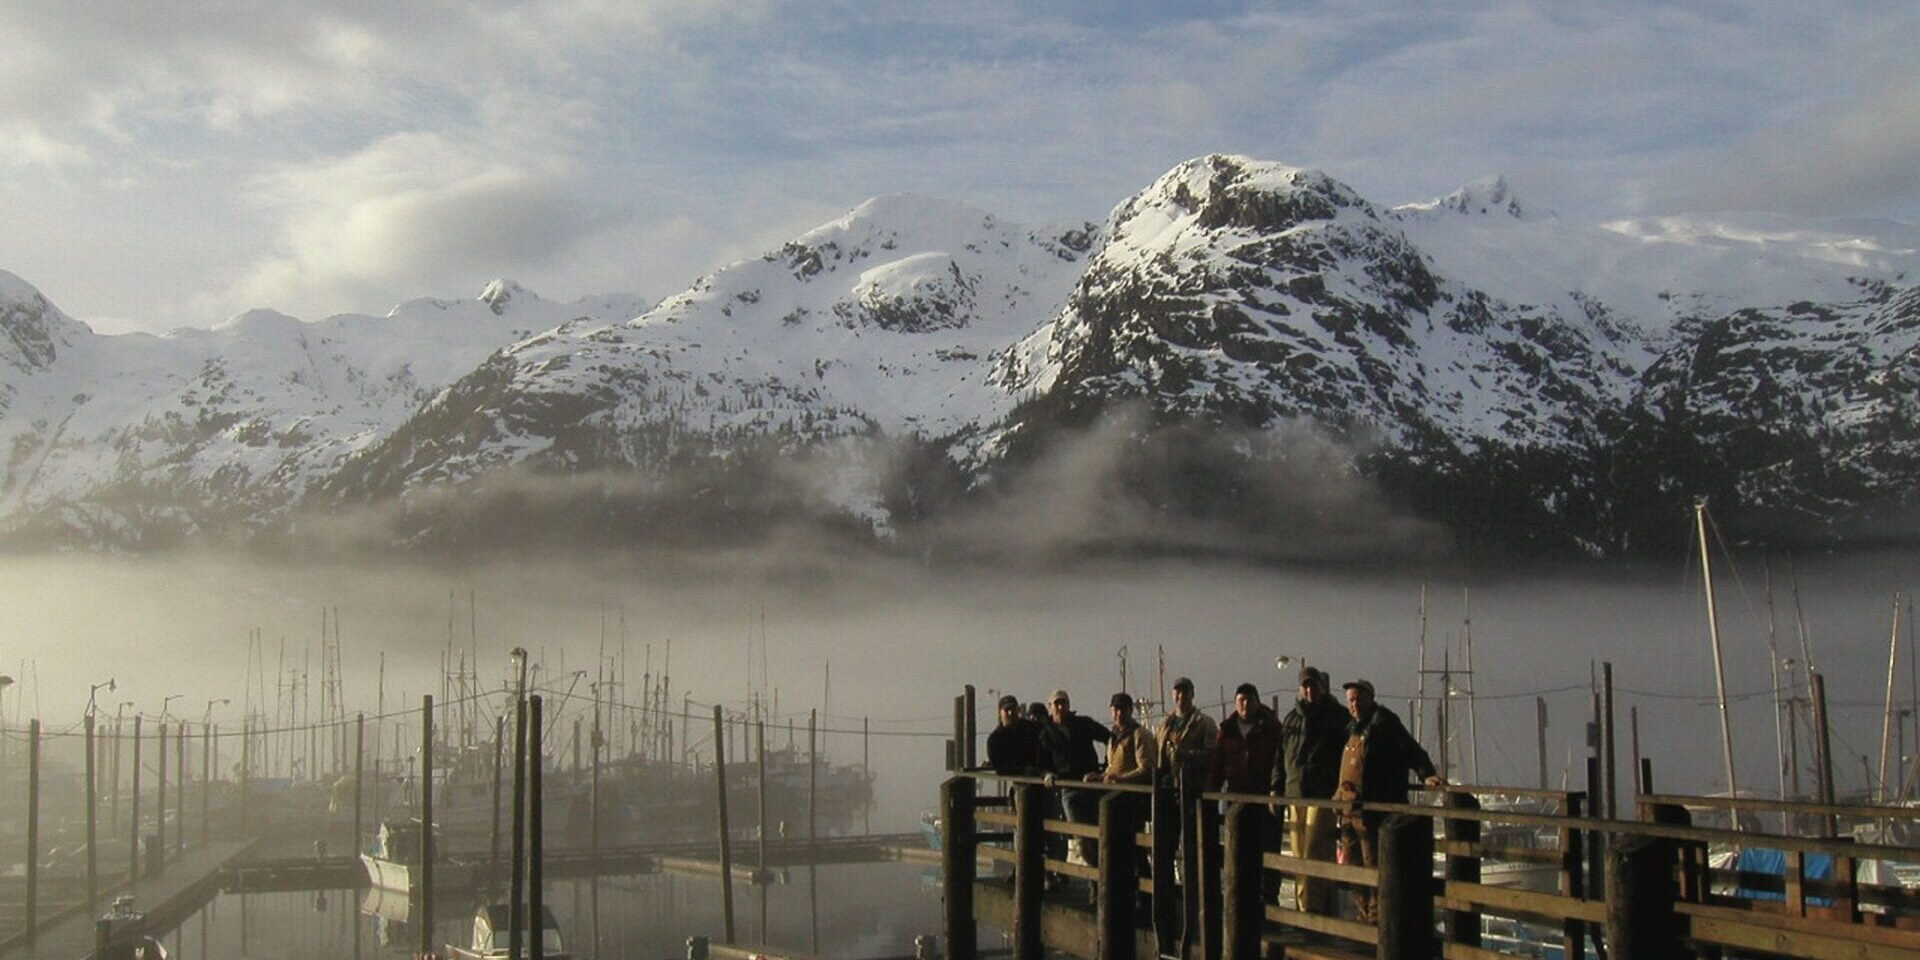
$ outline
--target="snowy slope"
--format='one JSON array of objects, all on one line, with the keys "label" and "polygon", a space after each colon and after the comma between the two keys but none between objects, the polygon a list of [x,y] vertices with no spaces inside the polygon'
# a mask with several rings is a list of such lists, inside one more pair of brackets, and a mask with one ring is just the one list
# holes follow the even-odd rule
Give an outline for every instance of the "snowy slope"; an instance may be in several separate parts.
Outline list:
[{"label": "snowy slope", "polygon": [[964,204],[897,195],[873,200],[761,257],[725,267],[639,317],[621,324],[573,324],[515,344],[441,395],[384,445],[355,460],[332,486],[343,496],[396,493],[420,484],[467,480],[504,465],[523,463],[563,469],[661,469],[679,457],[722,453],[738,442],[773,436],[795,444],[874,433],[941,436],[1005,415],[1014,398],[985,382],[985,358],[1032,328],[1061,300],[1093,238],[1090,225],[1036,231],[1009,224]]},{"label": "snowy slope", "polygon": [[255,523],[300,497],[311,482],[336,470],[343,457],[391,431],[433,393],[502,345],[574,317],[597,314],[609,318],[638,312],[642,305],[618,296],[564,306],[542,300],[508,282],[494,283],[478,301],[408,301],[384,317],[344,315],[309,324],[265,309],[249,311],[208,330],[183,329],[168,335],[98,335],[52,311],[40,325],[21,321],[43,297],[15,277],[0,278],[8,337],[16,341],[43,327],[58,331],[46,363],[12,370],[3,383],[10,405],[0,423],[0,440],[9,454],[0,486],[0,515],[13,525],[58,525],[123,533],[139,526],[188,533],[214,522]]}]

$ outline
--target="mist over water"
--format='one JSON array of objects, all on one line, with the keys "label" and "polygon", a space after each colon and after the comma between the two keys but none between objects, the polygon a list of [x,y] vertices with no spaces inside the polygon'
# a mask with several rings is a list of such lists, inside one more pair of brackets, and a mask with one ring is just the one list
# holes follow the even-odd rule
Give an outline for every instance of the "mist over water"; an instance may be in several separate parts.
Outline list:
[{"label": "mist over water", "polygon": [[[1697,566],[1486,571],[1326,571],[1173,561],[1081,565],[1068,569],[921,566],[864,559],[795,565],[746,554],[678,558],[545,558],[456,569],[403,563],[261,564],[208,555],[161,560],[68,556],[0,560],[0,669],[19,680],[4,696],[8,723],[37,715],[54,731],[78,724],[90,684],[116,678],[118,691],[98,694],[105,714],[125,700],[152,716],[172,694],[171,715],[199,722],[209,699],[232,699],[210,713],[227,731],[239,727],[251,628],[262,629],[268,716],[283,637],[289,669],[311,656],[309,674],[318,688],[321,608],[339,608],[344,692],[350,710],[375,711],[382,653],[388,711],[417,706],[422,693],[437,692],[451,614],[454,651],[477,647],[483,685],[498,688],[516,644],[544,663],[545,684],[563,693],[581,669],[591,681],[604,618],[609,658],[616,654],[624,615],[629,683],[663,667],[671,638],[673,701],[744,703],[750,683],[760,689],[763,611],[766,695],[779,700],[768,741],[784,745],[781,723],[794,718],[803,742],[808,709],[821,709],[826,753],[833,763],[859,763],[866,720],[879,785],[874,830],[910,830],[920,810],[934,807],[952,698],[968,682],[978,687],[983,732],[1001,691],[1034,701],[1056,686],[1071,690],[1081,711],[1105,719],[1104,699],[1121,686],[1121,647],[1130,652],[1129,686],[1137,692],[1158,687],[1156,651],[1164,648],[1167,676],[1193,676],[1205,705],[1243,681],[1286,695],[1294,674],[1275,670],[1276,655],[1304,658],[1342,679],[1372,678],[1386,703],[1403,713],[1414,690],[1422,581],[1429,583],[1428,658],[1436,669],[1447,645],[1463,667],[1462,587],[1471,588],[1480,782],[1535,783],[1534,696],[1547,699],[1549,781],[1582,787],[1589,660],[1612,660],[1619,693],[1619,752],[1625,780],[1633,706],[1661,791],[1724,790],[1710,652]],[[1828,678],[1841,790],[1863,785],[1862,754],[1878,761],[1892,592],[1920,581],[1912,554],[1800,560],[1799,593],[1819,665]],[[1741,788],[1768,791],[1777,786],[1769,689],[1766,601],[1759,558],[1717,571]],[[1774,563],[1780,655],[1800,657],[1783,561]],[[1455,698],[1454,779],[1472,779],[1465,698]],[[1903,635],[1896,691],[1903,707],[1912,696],[1909,643]],[[1438,754],[1431,718],[1426,745]]]}]

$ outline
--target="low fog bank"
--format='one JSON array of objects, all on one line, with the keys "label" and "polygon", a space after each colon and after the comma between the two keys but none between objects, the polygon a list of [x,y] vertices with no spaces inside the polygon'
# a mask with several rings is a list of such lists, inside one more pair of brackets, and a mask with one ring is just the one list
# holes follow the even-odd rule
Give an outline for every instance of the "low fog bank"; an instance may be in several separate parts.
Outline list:
[{"label": "low fog bank", "polygon": [[[1244,681],[1285,693],[1293,676],[1274,667],[1279,655],[1319,664],[1338,680],[1368,676],[1396,711],[1414,694],[1422,581],[1429,583],[1427,636],[1432,666],[1449,647],[1456,667],[1465,659],[1462,588],[1470,588],[1481,781],[1535,783],[1534,697],[1549,704],[1549,781],[1581,785],[1589,660],[1612,660],[1619,689],[1621,766],[1629,749],[1628,707],[1639,708],[1640,736],[1663,790],[1723,790],[1710,654],[1698,573],[1686,565],[1513,570],[1335,571],[1203,561],[1087,562],[1050,574],[1033,567],[910,563],[855,552],[805,567],[752,551],[702,555],[488,560],[461,567],[400,562],[264,563],[209,554],[140,560],[80,556],[0,559],[0,669],[19,680],[4,693],[7,722],[38,715],[54,730],[78,723],[91,684],[117,679],[99,703],[157,714],[171,695],[171,715],[239,725],[251,629],[260,628],[269,714],[284,641],[286,669],[306,668],[318,687],[321,609],[338,608],[348,709],[374,711],[383,653],[389,710],[436,691],[442,652],[477,649],[483,682],[498,687],[512,646],[529,648],[560,699],[577,670],[591,677],[603,633],[612,658],[625,631],[629,682],[665,667],[669,639],[674,701],[743,703],[751,685],[779,698],[778,724],[820,708],[833,761],[859,762],[862,721],[870,723],[881,798],[875,829],[902,828],[933,802],[952,697],[968,682],[979,688],[983,730],[999,692],[1035,701],[1056,686],[1070,690],[1083,711],[1104,718],[1104,700],[1122,684],[1120,650],[1128,651],[1130,689],[1155,691],[1161,649],[1168,676],[1191,675],[1208,703]],[[1800,561],[1800,603],[1833,701],[1837,773],[1844,789],[1862,784],[1861,754],[1877,759],[1892,592],[1920,582],[1920,556],[1902,553]],[[1742,788],[1775,786],[1764,586],[1759,560],[1744,558],[1718,581]],[[1800,657],[1784,565],[1774,564],[1781,655]],[[1456,698],[1456,778],[1468,779],[1467,706]],[[1912,693],[1911,644],[1903,636],[1897,689],[1904,707]]]},{"label": "low fog bank", "polygon": [[693,439],[637,470],[630,450],[544,454],[459,484],[408,488],[327,486],[286,521],[243,536],[260,556],[329,560],[400,552],[427,560],[526,555],[527,550],[710,553],[746,550],[792,554],[802,563],[852,552],[931,563],[985,562],[1047,565],[1090,558],[1210,557],[1263,562],[1429,562],[1451,552],[1452,537],[1386,493],[1358,467],[1369,446],[1298,421],[1244,428],[1155,416],[1138,404],[1121,404],[1082,423],[1017,430],[990,469],[963,465],[968,440],[951,447],[915,437],[858,436],[803,442],[781,437],[737,439],[724,448]]}]

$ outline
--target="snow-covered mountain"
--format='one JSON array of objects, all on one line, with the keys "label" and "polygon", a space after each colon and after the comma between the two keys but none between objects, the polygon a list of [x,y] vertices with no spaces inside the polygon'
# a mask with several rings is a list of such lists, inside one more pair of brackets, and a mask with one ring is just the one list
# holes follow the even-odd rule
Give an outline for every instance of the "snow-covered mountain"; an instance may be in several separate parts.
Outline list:
[{"label": "snow-covered mountain", "polygon": [[210,329],[182,329],[167,335],[100,335],[62,313],[23,280],[0,271],[0,355],[7,363],[0,386],[0,444],[7,453],[0,488],[0,517],[13,532],[60,541],[135,547],[187,536],[239,534],[268,522],[298,500],[315,480],[331,475],[349,455],[386,436],[446,384],[467,373],[499,346],[577,318],[625,316],[643,308],[631,297],[602,297],[571,304],[550,303],[508,281],[493,282],[475,301],[417,300],[401,304],[385,317],[342,315],[309,324],[270,310],[251,310]]},{"label": "snow-covered mountain", "polygon": [[[620,515],[637,538],[691,501],[749,527],[791,508],[834,515],[870,535],[1019,494],[1022,477],[1119,409],[1146,413],[1119,440],[1145,450],[1158,429],[1212,430],[1222,444],[1108,458],[1102,491],[1168,511],[1169,478],[1195,477],[1227,518],[1271,511],[1285,484],[1238,482],[1269,466],[1338,448],[1338,472],[1399,509],[1441,524],[1464,540],[1632,551],[1690,495],[1706,491],[1812,536],[1903,505],[1920,466],[1914,429],[1920,229],[1892,222],[1802,222],[1768,215],[1693,216],[1599,224],[1568,222],[1492,179],[1425,203],[1384,208],[1321,172],[1217,154],[1180,164],[1097,223],[1019,226],[962,204],[917,197],[879,197],[759,258],[722,268],[650,309],[623,297],[560,306],[500,283],[476,301],[412,301],[383,318],[342,316],[311,324],[256,311],[209,331],[103,338],[62,314],[18,279],[0,273],[0,428],[10,450],[0,520],[17,534],[138,544],[158,531],[254,530],[297,508],[421,501],[496,478],[593,477],[605,515],[615,477],[652,506]],[[427,535],[448,513],[410,508],[395,536]]]}]

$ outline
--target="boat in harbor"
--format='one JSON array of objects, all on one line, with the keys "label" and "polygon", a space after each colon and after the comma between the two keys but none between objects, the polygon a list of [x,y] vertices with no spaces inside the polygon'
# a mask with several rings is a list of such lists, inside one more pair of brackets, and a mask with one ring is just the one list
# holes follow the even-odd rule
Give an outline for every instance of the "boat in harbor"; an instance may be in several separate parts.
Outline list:
[{"label": "boat in harbor", "polygon": [[[417,818],[406,821],[394,821],[381,824],[373,839],[359,855],[371,888],[409,894],[414,890],[418,875],[421,823]],[[440,861],[436,866],[434,879],[437,888],[444,890],[469,890],[475,887],[479,878],[479,868]],[[445,836],[436,828],[437,838]],[[444,845],[440,852],[449,852]]]},{"label": "boat in harbor", "polygon": [[[470,944],[465,947],[449,944],[446,948],[446,955],[453,960],[493,960],[518,958],[531,956],[528,944],[524,943],[518,953],[513,952],[509,940],[510,909],[506,903],[495,903],[478,907],[474,916]],[[580,960],[566,950],[559,925],[551,909],[542,905],[540,937],[541,955],[549,960]]]}]

